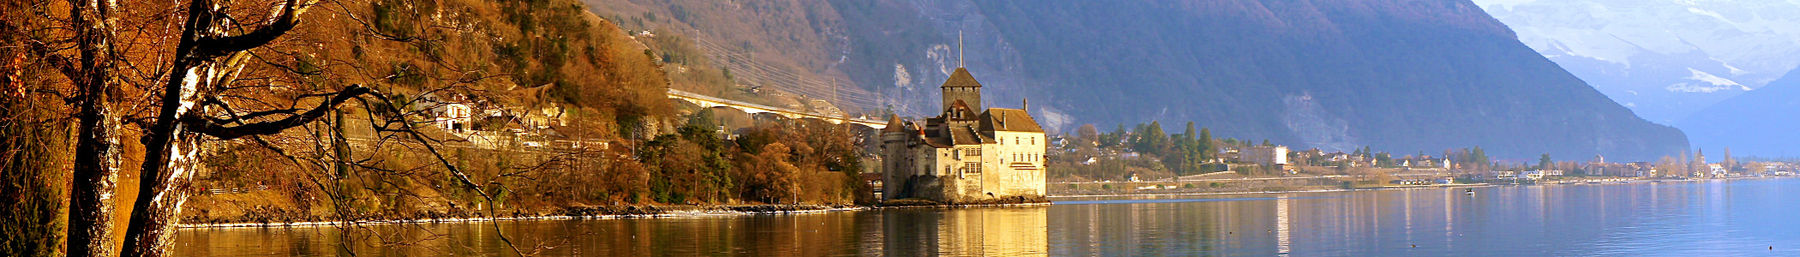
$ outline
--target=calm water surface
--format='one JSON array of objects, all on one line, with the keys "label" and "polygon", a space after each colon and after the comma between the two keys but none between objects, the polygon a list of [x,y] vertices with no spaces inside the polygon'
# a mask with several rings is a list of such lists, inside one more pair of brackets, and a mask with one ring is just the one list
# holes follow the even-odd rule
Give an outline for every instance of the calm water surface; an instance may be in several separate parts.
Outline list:
[{"label": "calm water surface", "polygon": [[[1154,255],[1294,256],[1443,255],[1472,256],[1648,256],[1800,256],[1800,179],[1619,184],[1479,187],[1475,196],[1444,188],[1344,192],[1206,196],[1125,197],[1061,199],[1051,206],[995,208],[885,210],[792,215],[756,215],[639,219],[501,222],[498,226],[523,251],[550,255],[635,256],[755,255],[759,256],[922,255],[980,255],[1131,256]],[[511,255],[490,223],[394,225],[344,230],[333,228],[253,228],[184,230],[178,233],[178,256],[338,255],[350,252],[371,256]]]}]

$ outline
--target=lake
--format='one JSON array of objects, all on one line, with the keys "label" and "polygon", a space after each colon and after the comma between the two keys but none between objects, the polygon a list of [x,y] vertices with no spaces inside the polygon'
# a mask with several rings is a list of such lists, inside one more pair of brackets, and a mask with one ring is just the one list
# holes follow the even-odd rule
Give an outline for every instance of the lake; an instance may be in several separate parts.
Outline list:
[{"label": "lake", "polygon": [[341,230],[333,227],[190,229],[177,233],[177,256],[334,256],[348,251],[373,256],[511,255],[501,235],[528,254],[597,256],[669,256],[752,255],[756,256],[967,255],[1141,256],[1146,255],[1296,256],[1445,255],[1470,256],[1648,256],[1800,255],[1800,179],[1760,179],[1613,184],[1505,186],[1475,187],[1472,197],[1459,188],[1429,188],[1310,193],[1058,198],[1050,206],[941,209],[896,209],[779,215],[716,215],[645,219],[513,221],[493,223],[383,225]]}]

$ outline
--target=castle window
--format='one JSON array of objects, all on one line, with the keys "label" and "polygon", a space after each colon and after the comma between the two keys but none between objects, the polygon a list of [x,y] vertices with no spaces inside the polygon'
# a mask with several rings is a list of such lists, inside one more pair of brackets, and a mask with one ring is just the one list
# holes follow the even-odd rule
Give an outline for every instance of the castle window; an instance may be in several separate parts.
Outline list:
[{"label": "castle window", "polygon": [[967,173],[978,174],[982,172],[981,162],[966,162],[964,168],[964,172]]}]

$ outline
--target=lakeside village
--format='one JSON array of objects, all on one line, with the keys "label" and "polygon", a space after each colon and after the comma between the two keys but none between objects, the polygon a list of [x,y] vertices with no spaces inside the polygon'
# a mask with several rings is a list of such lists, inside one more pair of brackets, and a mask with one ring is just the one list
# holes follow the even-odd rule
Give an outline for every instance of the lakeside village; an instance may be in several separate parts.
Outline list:
[{"label": "lakeside village", "polygon": [[[1347,152],[1316,149],[1296,150],[1286,146],[1226,138],[1212,138],[1207,130],[1189,123],[1183,133],[1166,134],[1158,121],[1101,133],[1089,124],[1071,133],[1047,134],[1029,113],[1028,101],[1017,108],[975,108],[982,105],[979,82],[965,68],[958,68],[941,86],[943,111],[934,117],[912,122],[891,115],[883,129],[860,132],[865,150],[862,177],[876,200],[920,199],[943,203],[981,203],[1035,201],[1051,195],[1158,193],[1258,192],[1484,184],[1586,183],[1676,179],[1708,179],[1791,176],[1800,170],[1800,162],[1732,159],[1727,147],[1722,158],[1709,161],[1703,150],[1688,158],[1665,158],[1656,162],[1608,162],[1603,155],[1581,160],[1555,160],[1546,155],[1538,160],[1516,161],[1491,160],[1480,147],[1448,150],[1436,155],[1422,153],[1399,156],[1366,147]],[[609,142],[584,142],[572,140],[543,140],[537,131],[568,123],[554,106],[533,112],[504,108],[476,108],[484,104],[428,95],[437,126],[476,145],[543,147],[607,146]],[[743,131],[728,131],[722,124],[717,131],[724,138],[737,138]],[[501,130],[481,129],[481,124],[513,124]],[[747,115],[752,120],[779,118],[768,115]]]},{"label": "lakeside village", "polygon": [[[1624,183],[1638,181],[1754,178],[1794,176],[1800,165],[1792,161],[1738,160],[1726,157],[1718,161],[1708,161],[1703,152],[1697,152],[1691,160],[1664,157],[1657,162],[1608,162],[1603,155],[1580,161],[1554,161],[1546,155],[1535,163],[1523,162],[1487,161],[1480,148],[1452,150],[1436,156],[1423,154],[1398,156],[1389,153],[1369,151],[1367,147],[1348,153],[1323,151],[1319,149],[1295,151],[1281,145],[1256,144],[1230,139],[1215,141],[1226,145],[1211,149],[1213,156],[1203,159],[1200,171],[1169,170],[1158,156],[1141,152],[1142,148],[1133,145],[1136,131],[1125,131],[1118,141],[1098,142],[1078,140],[1071,136],[1051,136],[1053,161],[1072,157],[1073,163],[1052,164],[1050,168],[1069,167],[1078,170],[1095,170],[1094,177],[1067,176],[1049,181],[1052,195],[1100,195],[1123,194],[1267,192],[1502,184]],[[1091,166],[1104,166],[1100,169],[1086,169]],[[1099,170],[1119,170],[1109,174]]]}]

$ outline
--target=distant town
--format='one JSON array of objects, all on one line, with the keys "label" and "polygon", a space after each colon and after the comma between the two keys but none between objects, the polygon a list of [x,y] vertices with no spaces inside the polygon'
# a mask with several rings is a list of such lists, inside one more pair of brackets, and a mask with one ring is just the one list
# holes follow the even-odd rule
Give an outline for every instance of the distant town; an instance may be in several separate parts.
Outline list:
[{"label": "distant town", "polygon": [[[1657,161],[1616,162],[1599,155],[1576,159],[1556,159],[1546,154],[1535,160],[1494,160],[1480,147],[1447,150],[1434,154],[1421,152],[1403,155],[1375,151],[1367,147],[1348,152],[1314,149],[1296,150],[1286,146],[1229,139],[1210,139],[1204,129],[1196,137],[1190,124],[1187,133],[1164,135],[1158,122],[1127,130],[1122,127],[1110,133],[1095,133],[1090,125],[1073,134],[1051,136],[1051,191],[1053,195],[1236,192],[1261,192],[1498,184],[1619,183],[1638,181],[1751,178],[1794,176],[1800,164],[1792,161],[1732,157],[1729,148],[1711,160],[1703,151],[1695,151],[1692,156],[1665,157]],[[1198,154],[1181,152],[1181,141],[1209,140]],[[1197,157],[1197,161],[1174,159]]]}]

